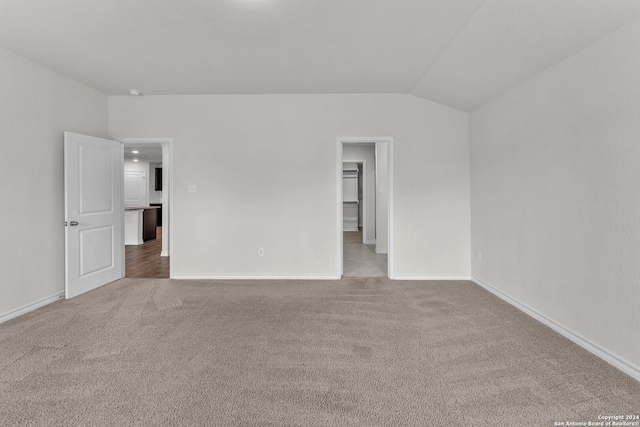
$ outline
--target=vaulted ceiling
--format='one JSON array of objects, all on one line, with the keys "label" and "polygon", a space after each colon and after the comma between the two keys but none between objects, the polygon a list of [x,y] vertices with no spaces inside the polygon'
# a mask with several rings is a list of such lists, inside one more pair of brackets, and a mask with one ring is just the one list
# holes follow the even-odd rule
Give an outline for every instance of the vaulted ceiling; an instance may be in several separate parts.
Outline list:
[{"label": "vaulted ceiling", "polygon": [[125,94],[132,87],[147,94],[375,93],[409,93],[469,112],[640,16],[640,0],[133,0],[0,0],[0,46],[110,95]]}]

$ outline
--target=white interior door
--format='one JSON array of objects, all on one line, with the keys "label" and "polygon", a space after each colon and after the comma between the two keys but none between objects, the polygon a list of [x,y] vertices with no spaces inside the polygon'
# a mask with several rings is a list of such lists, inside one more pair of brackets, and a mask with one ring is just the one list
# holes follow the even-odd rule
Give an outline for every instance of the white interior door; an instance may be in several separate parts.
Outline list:
[{"label": "white interior door", "polygon": [[65,180],[65,252],[66,298],[73,297],[118,279],[124,276],[123,218],[124,210],[122,201],[123,157],[122,145],[118,142],[69,132],[64,132]]}]

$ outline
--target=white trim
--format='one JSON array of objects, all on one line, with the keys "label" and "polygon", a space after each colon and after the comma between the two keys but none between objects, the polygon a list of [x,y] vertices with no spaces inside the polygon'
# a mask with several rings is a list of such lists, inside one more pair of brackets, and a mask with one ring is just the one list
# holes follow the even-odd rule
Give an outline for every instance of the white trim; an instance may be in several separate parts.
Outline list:
[{"label": "white trim", "polygon": [[337,193],[336,212],[337,236],[337,277],[341,278],[343,274],[343,231],[344,233],[343,224],[343,193],[342,174],[343,176],[342,167],[343,144],[340,138],[337,138],[337,147],[336,151],[337,155],[336,170]]},{"label": "white trim", "polygon": [[168,251],[161,251],[161,252],[160,256],[163,257],[168,257],[170,256],[170,252]]},{"label": "white trim", "polygon": [[387,275],[389,279],[395,279],[394,264],[394,208],[393,167],[393,155],[394,141],[393,137],[336,137],[337,147],[336,151],[337,155],[336,170],[337,199],[336,203],[337,209],[337,251],[338,255],[337,268],[338,278],[341,278],[343,273],[343,235],[342,212],[342,169],[343,143],[372,143],[387,142],[388,155],[387,162],[388,208],[388,268]]},{"label": "white trim", "polygon": [[169,137],[146,137],[142,138],[115,138],[115,140],[120,142],[127,143],[173,143],[173,138]]},{"label": "white trim", "polygon": [[[154,143],[167,144],[168,149],[169,177],[169,193],[168,197],[169,205],[169,209],[168,213],[169,217],[169,244],[168,253],[165,254],[165,250],[161,252],[161,256],[170,256],[174,250],[174,224],[173,220],[174,216],[174,178],[173,180],[174,170],[173,166],[174,162],[174,155],[173,151],[174,139],[171,137],[156,137],[134,138],[115,138],[115,140],[124,144],[129,143]],[[169,277],[173,279],[173,262],[171,262],[169,266]],[[123,256],[123,267],[124,265],[124,253]],[[124,276],[124,267],[123,269],[123,278]]]},{"label": "white trim", "polygon": [[47,305],[65,298],[65,293],[61,292],[54,295],[26,305],[16,309],[0,315],[0,323],[2,323]]},{"label": "white trim", "polygon": [[196,275],[177,275],[172,277],[172,279],[183,280],[338,280],[341,278],[337,276],[251,276],[217,275],[213,276],[207,275],[200,276]]},{"label": "white trim", "polygon": [[408,276],[400,275],[396,275],[394,279],[399,280],[425,281],[460,281],[469,280],[472,278],[469,276],[444,275],[422,275],[418,276],[406,275]]},{"label": "white trim", "polygon": [[[120,143],[120,174],[123,178],[121,182],[121,186],[120,191],[122,199],[122,206],[123,208],[121,214],[120,221],[122,225],[121,230],[121,236],[122,242],[125,242],[125,219],[124,200],[124,144]],[[126,242],[122,249],[120,264],[121,270],[120,274],[121,278],[124,278],[126,274],[126,246]]]},{"label": "white trim", "polygon": [[141,245],[145,242],[142,240],[137,240],[129,241],[131,240],[126,240],[124,244],[127,245]]},{"label": "white trim", "polygon": [[375,239],[371,240],[368,240],[363,242],[363,244],[371,245],[375,245],[376,241]]},{"label": "white trim", "polygon": [[479,279],[472,277],[471,281],[533,318],[550,328],[561,335],[630,376],[639,381],[640,381],[640,368],[625,360],[613,354],[596,344],[561,325],[534,309],[512,298],[506,294],[498,290]]},{"label": "white trim", "polygon": [[380,248],[376,247],[375,249],[375,253],[378,254],[387,254],[388,252],[386,248]]},{"label": "white trim", "polygon": [[395,268],[394,223],[394,169],[393,171],[394,163],[394,141],[391,136],[388,141],[388,149],[387,153],[388,159],[387,177],[388,191],[388,237],[387,241],[388,251],[388,277],[391,279],[396,279],[395,274]]}]

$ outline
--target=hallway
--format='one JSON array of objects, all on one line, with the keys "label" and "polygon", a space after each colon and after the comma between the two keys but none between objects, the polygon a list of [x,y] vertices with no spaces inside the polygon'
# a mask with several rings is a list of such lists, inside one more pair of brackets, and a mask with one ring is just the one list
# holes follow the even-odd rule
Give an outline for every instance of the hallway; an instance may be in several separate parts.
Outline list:
[{"label": "hallway", "polygon": [[125,278],[169,278],[170,268],[170,257],[161,257],[160,255],[162,248],[162,227],[157,227],[157,235],[156,239],[150,240],[141,245],[125,245]]},{"label": "hallway", "polygon": [[362,244],[362,230],[358,231],[348,232],[343,232],[343,277],[387,277],[387,254],[375,254],[375,244]]}]

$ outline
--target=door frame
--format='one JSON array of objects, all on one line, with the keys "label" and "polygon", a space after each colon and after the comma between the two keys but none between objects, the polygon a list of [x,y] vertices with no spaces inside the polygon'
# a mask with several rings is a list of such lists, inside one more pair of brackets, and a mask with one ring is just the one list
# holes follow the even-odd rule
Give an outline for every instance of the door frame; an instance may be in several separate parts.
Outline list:
[{"label": "door frame", "polygon": [[[128,143],[145,144],[161,144],[163,147],[163,165],[165,152],[164,147],[166,147],[168,170],[169,175],[168,180],[169,193],[168,197],[169,207],[168,213],[169,219],[169,238],[168,253],[162,252],[161,256],[170,256],[174,255],[174,223],[173,218],[174,204],[173,195],[174,191],[173,178],[173,138],[169,137],[132,138],[126,137],[124,138],[115,138],[115,140],[121,142],[123,146],[122,155],[122,163],[124,166],[124,145]],[[170,272],[168,277],[173,278],[174,263],[170,261],[169,266]],[[163,205],[163,210],[165,209]]]},{"label": "door frame", "polygon": [[337,251],[338,255],[337,266],[337,277],[342,279],[343,271],[343,218],[342,169],[343,143],[387,143],[387,185],[388,207],[387,205],[388,223],[387,231],[388,242],[387,265],[388,263],[387,276],[390,279],[395,279],[394,264],[395,245],[394,242],[394,194],[393,177],[394,141],[393,137],[337,137],[336,142],[337,147],[336,164],[336,191]]}]

